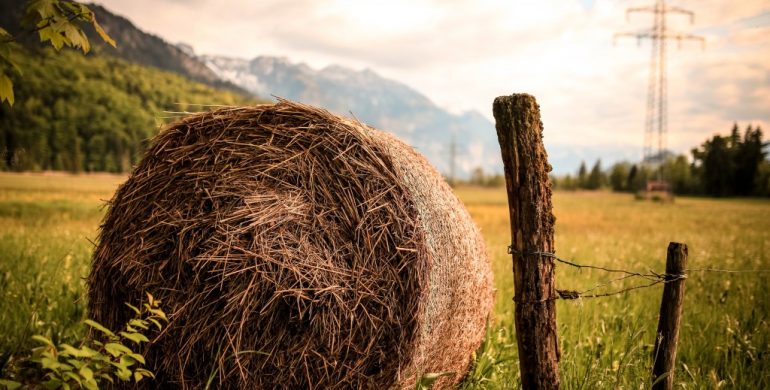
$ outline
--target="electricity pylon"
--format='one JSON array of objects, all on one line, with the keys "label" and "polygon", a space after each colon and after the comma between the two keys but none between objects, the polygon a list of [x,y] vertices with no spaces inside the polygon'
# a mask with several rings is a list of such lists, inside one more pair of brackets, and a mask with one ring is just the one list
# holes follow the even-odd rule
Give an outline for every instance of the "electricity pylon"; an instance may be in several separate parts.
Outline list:
[{"label": "electricity pylon", "polygon": [[449,184],[454,187],[455,183],[456,176],[455,165],[457,154],[455,134],[452,134],[449,150],[449,163],[450,167],[449,180]]},{"label": "electricity pylon", "polygon": [[448,183],[453,187],[457,184],[458,178],[457,165],[458,157],[465,155],[467,153],[462,148],[458,148],[457,137],[453,131],[452,133],[448,147],[446,150],[448,153],[448,165],[449,171],[446,178]]},{"label": "electricity pylon", "polygon": [[[636,37],[640,45],[642,40],[649,39],[652,43],[652,48],[647,100],[643,156],[643,163],[649,163],[658,158],[661,164],[667,145],[667,79],[666,56],[667,41],[676,40],[680,48],[683,41],[692,40],[700,41],[703,46],[705,42],[704,37],[683,33],[669,31],[666,18],[668,14],[678,14],[690,16],[690,23],[694,23],[694,12],[681,8],[667,5],[665,0],[657,0],[654,5],[627,9],[626,16],[627,20],[632,13],[652,13],[654,17],[653,26],[649,29],[633,32],[616,33],[614,39],[622,37]],[[653,155],[653,147],[657,143],[657,153]]]}]

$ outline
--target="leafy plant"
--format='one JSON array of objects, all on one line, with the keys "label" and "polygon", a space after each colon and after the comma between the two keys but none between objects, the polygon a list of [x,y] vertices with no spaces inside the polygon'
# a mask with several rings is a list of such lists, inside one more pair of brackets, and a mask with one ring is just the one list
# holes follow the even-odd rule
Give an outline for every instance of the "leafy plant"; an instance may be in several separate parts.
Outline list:
[{"label": "leafy plant", "polygon": [[136,314],[125,326],[123,330],[116,333],[93,320],[83,321],[98,337],[90,337],[78,347],[64,343],[57,345],[47,337],[36,334],[33,339],[43,345],[33,349],[31,357],[18,360],[14,365],[13,377],[6,379],[0,379],[0,387],[14,389],[24,386],[33,388],[38,387],[49,389],[97,389],[102,381],[113,383],[117,380],[127,382],[138,382],[146,378],[153,378],[155,374],[144,368],[145,358],[134,350],[149,341],[147,334],[152,331],[160,331],[167,320],[165,313],[159,308],[160,302],[148,293],[146,302],[139,308],[126,304]]},{"label": "leafy plant", "polygon": [[500,369],[507,365],[515,365],[515,358],[512,352],[516,350],[516,346],[513,342],[512,332],[507,332],[508,329],[504,327],[494,327],[487,321],[485,336],[476,352],[474,352],[472,359],[471,367],[461,387],[462,389],[481,388],[487,387],[492,383],[499,382]]},{"label": "leafy plant", "polygon": [[431,389],[435,381],[444,376],[453,375],[453,372],[441,372],[439,373],[426,373],[422,375],[415,385],[415,390],[427,390]]},{"label": "leafy plant", "polygon": [[[95,15],[87,6],[78,2],[69,0],[31,0],[28,4],[21,22],[23,26],[30,28],[26,33],[37,33],[41,42],[49,42],[57,51],[66,46],[82,50],[84,54],[90,52],[90,42],[81,27],[81,23],[91,24],[99,36],[108,44],[115,47],[116,43],[104,30],[96,20]],[[11,69],[21,75],[21,68],[14,59],[20,49],[16,43],[17,37],[13,36],[4,29],[0,27],[0,102],[6,101],[12,106],[14,102],[13,83],[10,77]]]}]

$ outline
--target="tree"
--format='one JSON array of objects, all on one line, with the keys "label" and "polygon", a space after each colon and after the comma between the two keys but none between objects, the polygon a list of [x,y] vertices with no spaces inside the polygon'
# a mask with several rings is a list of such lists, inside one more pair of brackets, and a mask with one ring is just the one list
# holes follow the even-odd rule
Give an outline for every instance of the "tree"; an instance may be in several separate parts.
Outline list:
[{"label": "tree", "polygon": [[571,190],[573,191],[577,189],[577,185],[576,180],[570,175],[568,174],[562,179],[561,184],[562,182],[561,187],[562,188],[566,190]]},{"label": "tree", "polygon": [[756,185],[755,181],[761,164],[766,159],[766,154],[763,149],[762,132],[760,126],[754,130],[749,124],[744,134],[742,142],[737,145],[734,154],[734,163],[735,169],[734,176],[734,190],[736,194],[745,196],[754,194]]},{"label": "tree", "polygon": [[756,194],[761,191],[762,184],[757,185],[757,178],[760,173],[760,168],[766,161],[767,154],[764,149],[766,145],[763,141],[763,135],[760,128],[754,129],[749,124],[742,138],[739,133],[737,124],[735,124],[729,136],[716,135],[702,144],[700,148],[693,149],[693,173],[701,180],[704,193],[714,196],[728,196],[735,195],[746,196]]},{"label": "tree", "polygon": [[617,192],[626,191],[628,190],[628,183],[627,179],[629,175],[630,168],[630,164],[627,162],[621,162],[613,164],[610,170],[609,179],[609,183],[612,190]]},{"label": "tree", "polygon": [[[17,83],[17,100],[14,107],[0,103],[0,170],[26,171],[33,170],[100,171],[111,170],[126,171],[140,160],[147,145],[147,140],[155,134],[158,127],[157,113],[170,107],[170,102],[183,101],[193,105],[217,102],[226,105],[238,105],[254,103],[252,99],[191,81],[179,75],[105,56],[84,56],[70,49],[56,54],[52,48],[45,48],[35,52],[22,51],[19,61],[25,70],[24,82]],[[103,158],[94,155],[92,149],[109,154]]]},{"label": "tree", "polygon": [[[116,43],[103,29],[96,20],[94,13],[85,5],[69,0],[30,0],[26,8],[24,16],[20,22],[28,30],[20,34],[37,33],[41,42],[48,42],[57,51],[66,46],[81,50],[84,54],[90,52],[90,43],[80,25],[85,24],[91,24],[95,30],[104,41],[114,47]],[[12,71],[22,76],[22,69],[17,60],[21,49],[17,43],[18,36],[13,36],[5,29],[0,26],[0,103],[5,102],[12,106],[15,100],[13,83],[11,77]]]},{"label": "tree", "polygon": [[596,190],[602,187],[605,181],[604,179],[604,175],[601,168],[601,161],[602,160],[598,159],[592,168],[587,180],[586,184],[586,188],[592,190]]},{"label": "tree", "polygon": [[577,187],[581,189],[582,189],[586,188],[587,184],[587,169],[584,161],[581,161],[581,164],[578,171],[577,178]]},{"label": "tree", "polygon": [[[728,141],[728,147],[731,149],[736,149],[741,140],[739,128],[737,122],[734,122]],[[749,129],[750,131],[751,127],[749,124]]]},{"label": "tree", "polygon": [[651,170],[644,163],[639,165],[634,165],[631,167],[627,181],[627,185],[628,191],[635,192],[645,189],[648,178],[652,176]]},{"label": "tree", "polygon": [[493,175],[489,176],[486,177],[485,185],[491,187],[499,187],[504,185],[505,183],[505,178],[503,174],[498,173]]},{"label": "tree", "polygon": [[629,171],[626,182],[626,189],[629,191],[634,192],[638,190],[634,185],[635,184],[638,173],[638,169],[636,164],[635,164],[633,165],[632,165]]},{"label": "tree", "polygon": [[728,148],[728,143],[723,136],[716,135],[710,140],[706,141],[703,145],[703,151],[696,154],[694,157],[701,160],[703,169],[702,172],[704,186],[704,190],[709,194],[715,196],[727,196],[732,194],[732,186],[733,166]]},{"label": "tree", "polygon": [[470,184],[472,185],[483,186],[485,183],[485,177],[484,172],[482,167],[478,167],[474,169],[473,169],[471,173],[470,180]]},{"label": "tree", "polygon": [[755,179],[754,190],[754,195],[765,196],[770,196],[770,161],[764,160],[758,168],[757,175]]},{"label": "tree", "polygon": [[680,155],[676,157],[667,159],[661,168],[664,171],[674,193],[681,194],[691,194],[699,192],[698,183],[695,176],[694,176],[692,168],[685,155]]}]

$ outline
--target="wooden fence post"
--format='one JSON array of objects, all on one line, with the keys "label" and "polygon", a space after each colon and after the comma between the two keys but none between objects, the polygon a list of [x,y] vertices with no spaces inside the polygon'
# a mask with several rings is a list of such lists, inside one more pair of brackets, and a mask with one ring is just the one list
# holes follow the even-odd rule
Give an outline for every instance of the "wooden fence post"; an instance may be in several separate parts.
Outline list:
[{"label": "wooden fence post", "polygon": [[542,140],[542,125],[538,105],[534,97],[525,94],[497,97],[493,104],[493,113],[496,120],[496,129],[503,158],[509,207],[512,237],[511,245],[515,290],[515,324],[522,384],[523,389],[559,389],[558,359],[560,354],[558,344],[555,311],[554,263],[551,257],[542,255],[537,252],[552,253],[554,249],[553,226],[555,219],[552,213],[551,192],[548,174],[551,170]]},{"label": "wooden fence post", "polygon": [[652,386],[653,390],[672,390],[674,382],[674,373],[677,347],[685,289],[685,273],[688,251],[686,244],[671,242],[667,248],[666,277],[667,282],[664,286],[661,303],[659,320],[653,356],[654,362],[652,378],[656,383]]}]

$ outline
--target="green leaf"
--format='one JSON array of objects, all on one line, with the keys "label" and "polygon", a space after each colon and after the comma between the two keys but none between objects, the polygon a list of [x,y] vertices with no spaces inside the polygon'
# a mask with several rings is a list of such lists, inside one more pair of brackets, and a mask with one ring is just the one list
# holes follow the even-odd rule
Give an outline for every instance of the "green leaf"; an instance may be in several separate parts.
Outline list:
[{"label": "green leaf", "polygon": [[651,386],[652,387],[653,387],[659,383],[664,380],[670,375],[671,371],[667,371],[656,378],[653,382]]},{"label": "green leaf", "polygon": [[162,326],[160,322],[156,319],[152,318],[148,318],[148,322],[149,321],[155,325],[158,329],[158,330],[162,330]]},{"label": "green leaf", "polygon": [[[68,18],[75,18],[75,20],[78,20],[90,22],[92,14],[91,10],[86,6],[77,2],[73,1],[60,1],[59,4],[61,6],[69,13]],[[67,14],[67,12],[64,13]]]},{"label": "green leaf", "polygon": [[46,389],[50,389],[52,390],[62,388],[67,388],[67,384],[62,381],[58,379],[54,378],[49,380],[42,383],[42,386],[46,388]]},{"label": "green leaf", "polygon": [[34,340],[47,345],[54,348],[55,349],[56,348],[52,341],[49,339],[41,335],[35,335],[31,337]]},{"label": "green leaf", "polygon": [[78,3],[72,3],[70,4],[75,4],[79,8],[77,12],[88,17],[87,21],[88,19],[90,22],[90,18],[94,15],[90,8],[85,5],[86,4]]},{"label": "green leaf", "polygon": [[147,292],[146,293],[146,297],[147,295],[149,305],[153,307],[157,307],[157,305],[153,295],[151,293]]},{"label": "green leaf", "polygon": [[3,63],[11,66],[18,74],[22,74],[21,69],[18,62],[15,61],[15,58],[21,56],[19,45],[14,42],[0,42],[0,69],[3,68]]},{"label": "green leaf", "polygon": [[102,325],[95,321],[88,319],[84,321],[84,323],[94,329],[99,331],[104,334],[108,336],[116,336],[114,333]]},{"label": "green leaf", "polygon": [[65,44],[69,44],[65,36],[60,33],[52,28],[51,26],[46,26],[48,27],[41,28],[38,32],[41,43],[42,42],[49,41],[56,51],[60,50]]},{"label": "green leaf", "polygon": [[90,365],[94,368],[92,369],[97,370],[111,362],[112,358],[110,355],[101,353],[96,353],[98,354],[91,358],[91,360]]},{"label": "green leaf", "polygon": [[85,346],[81,348],[76,348],[68,344],[63,344],[60,346],[62,350],[61,354],[71,356],[77,358],[89,358],[93,357],[98,354],[98,352]]},{"label": "green leaf", "polygon": [[146,321],[139,319],[133,319],[129,321],[129,325],[133,327],[142,328],[140,329],[146,330],[149,328]]},{"label": "green leaf", "polygon": [[118,333],[123,337],[132,341],[138,344],[142,342],[149,342],[149,339],[147,337],[140,333],[134,332],[122,332]]},{"label": "green leaf", "polygon": [[429,373],[423,374],[416,384],[415,387],[416,390],[423,390],[430,389],[435,381],[443,376],[454,375],[454,372],[442,372],[438,373]]},{"label": "green leaf", "polygon": [[122,358],[120,362],[113,362],[112,364],[117,370],[116,374],[118,378],[122,380],[122,381],[126,381],[130,380],[131,375],[131,371],[129,370],[127,365],[123,363],[123,362]]},{"label": "green leaf", "polygon": [[79,369],[78,373],[79,373],[80,377],[86,381],[92,381],[94,378],[94,374],[92,370],[88,367],[84,366]]},{"label": "green leaf", "polygon": [[92,16],[92,20],[91,21],[93,26],[95,30],[103,40],[105,42],[113,47],[116,47],[116,43],[104,30],[100,24],[96,21],[95,17]]},{"label": "green leaf", "polygon": [[106,373],[101,373],[103,374],[99,374],[99,377],[108,381],[113,384],[114,384],[114,379],[110,375]]},{"label": "green leaf", "polygon": [[93,379],[85,380],[85,382],[84,380],[83,387],[89,390],[99,390],[98,382],[95,379],[91,378]]},{"label": "green leaf", "polygon": [[128,307],[132,309],[137,315],[141,315],[141,311],[139,309],[132,305],[128,303],[125,303]]},{"label": "green leaf", "polygon": [[80,377],[76,374],[71,372],[65,372],[62,376],[66,379],[68,378],[73,380],[78,383],[82,388],[82,381]]},{"label": "green leaf", "polygon": [[39,362],[44,369],[52,370],[54,371],[58,371],[62,364],[56,359],[52,357],[44,357],[39,360]]},{"label": "green leaf", "polygon": [[144,357],[140,354],[136,353],[130,353],[125,355],[135,360],[143,365],[146,364]]},{"label": "green leaf", "polygon": [[168,320],[165,313],[162,310],[158,309],[150,309],[149,312],[153,314],[153,315],[166,321],[168,321]]},{"label": "green leaf", "polygon": [[147,377],[155,378],[155,375],[150,371],[146,369],[141,368],[137,368],[136,371],[142,373],[142,375],[146,376]]},{"label": "green leaf", "polygon": [[69,45],[77,48],[81,48],[84,54],[88,53],[90,50],[90,44],[88,39],[80,28],[76,25],[70,22],[67,22],[60,25],[58,29],[60,33],[64,35],[69,42]]},{"label": "green leaf", "polygon": [[71,358],[73,359],[69,359],[65,360],[70,364],[66,364],[62,363],[61,368],[62,371],[73,371],[73,368],[80,369],[85,363],[75,358]]},{"label": "green leaf", "polygon": [[13,84],[10,78],[4,73],[0,73],[0,102],[7,101],[9,105],[13,105],[15,100],[14,95]]},{"label": "green leaf", "polygon": [[3,388],[9,390],[14,390],[20,388],[22,384],[21,383],[10,380],[4,379],[0,379],[0,386],[1,386],[5,387]]},{"label": "green leaf", "polygon": [[65,343],[60,345],[60,353],[59,351],[60,356],[65,357],[76,357],[74,358],[80,357],[80,350],[70,345]]},{"label": "green leaf", "polygon": [[32,0],[28,5],[26,9],[28,16],[31,14],[36,13],[38,14],[40,19],[45,19],[53,17],[60,13],[57,11],[55,4],[59,2],[59,0]]},{"label": "green leaf", "polygon": [[126,354],[132,353],[132,350],[125,346],[121,344],[117,343],[107,343],[104,348],[110,354],[115,357],[117,357],[121,355]]},{"label": "green leaf", "polygon": [[129,367],[133,365],[135,365],[136,361],[132,358],[127,355],[124,355],[120,357],[119,361],[122,366]]}]

